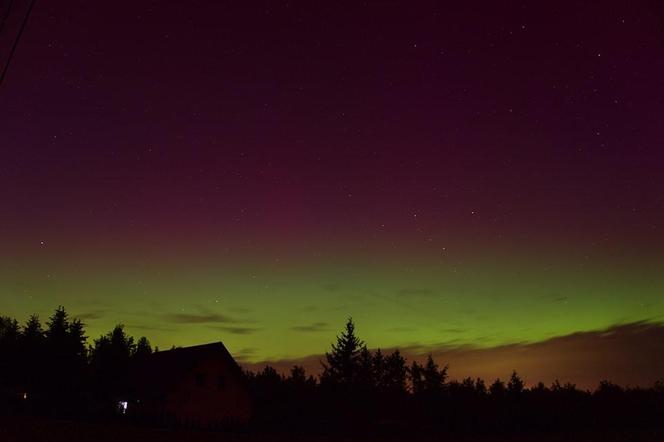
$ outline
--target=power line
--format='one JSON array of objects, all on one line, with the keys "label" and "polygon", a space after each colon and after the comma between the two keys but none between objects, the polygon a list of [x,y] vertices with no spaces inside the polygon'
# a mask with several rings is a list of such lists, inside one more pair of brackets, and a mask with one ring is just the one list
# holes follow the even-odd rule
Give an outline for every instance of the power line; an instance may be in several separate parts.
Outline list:
[{"label": "power line", "polygon": [[[28,10],[24,17],[16,39],[15,39],[10,52],[6,63],[0,76],[0,88],[2,85],[3,81],[5,77],[14,54],[18,45],[18,43],[27,24],[27,22],[36,1],[37,0],[31,0]],[[8,9],[6,17],[9,13]],[[4,27],[4,20],[3,25]]]},{"label": "power line", "polygon": [[5,13],[0,24],[0,36],[8,19],[14,0],[10,0],[5,12]]}]

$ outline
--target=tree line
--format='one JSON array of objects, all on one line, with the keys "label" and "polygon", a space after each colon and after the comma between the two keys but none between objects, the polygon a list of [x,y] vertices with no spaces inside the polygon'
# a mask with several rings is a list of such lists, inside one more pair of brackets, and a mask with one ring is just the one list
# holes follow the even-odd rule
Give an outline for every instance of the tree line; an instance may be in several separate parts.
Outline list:
[{"label": "tree line", "polygon": [[321,362],[323,370],[319,377],[307,376],[303,368],[295,365],[286,376],[267,365],[260,373],[247,372],[257,408],[257,425],[298,429],[308,425],[317,429],[330,430],[346,427],[384,430],[392,432],[401,430],[410,434],[418,431],[479,432],[522,431],[552,431],[597,428],[604,429],[661,428],[664,423],[664,383],[658,382],[649,388],[626,388],[603,380],[594,391],[580,390],[574,384],[555,381],[550,387],[540,382],[528,388],[515,370],[507,380],[496,379],[489,384],[480,378],[449,379],[447,365],[441,366],[429,355],[423,363],[414,361],[409,364],[397,349],[386,355],[379,349],[371,351],[357,335],[351,318]]},{"label": "tree line", "polygon": [[0,411],[10,412],[19,409],[25,412],[63,417],[112,414],[115,406],[114,400],[127,389],[127,378],[131,361],[146,356],[154,351],[146,337],[142,337],[137,340],[125,333],[123,325],[118,325],[111,331],[88,344],[83,323],[78,319],[72,319],[61,305],[48,319],[44,328],[37,315],[32,315],[22,327],[16,319],[0,315]]},{"label": "tree line", "polygon": [[[580,390],[574,384],[554,382],[550,387],[540,383],[528,388],[515,370],[507,381],[497,379],[488,384],[481,378],[449,379],[447,365],[440,365],[429,355],[423,363],[407,361],[397,349],[385,354],[379,349],[371,351],[357,335],[354,322],[350,319],[322,359],[322,371],[318,377],[307,373],[302,366],[294,366],[288,374],[282,374],[269,365],[257,372],[245,371],[246,382],[253,397],[254,409],[253,427],[258,428],[322,431],[352,428],[380,428],[389,431],[466,431],[553,430],[596,427],[627,428],[661,427],[664,413],[664,384],[658,382],[650,388],[624,388],[605,380],[593,391]],[[117,398],[125,396],[132,362],[147,357],[154,351],[147,338],[133,339],[120,324],[88,345],[83,322],[71,319],[63,307],[58,307],[43,326],[37,316],[33,314],[23,326],[11,317],[0,317],[0,413],[23,413],[73,418],[117,417]]]}]

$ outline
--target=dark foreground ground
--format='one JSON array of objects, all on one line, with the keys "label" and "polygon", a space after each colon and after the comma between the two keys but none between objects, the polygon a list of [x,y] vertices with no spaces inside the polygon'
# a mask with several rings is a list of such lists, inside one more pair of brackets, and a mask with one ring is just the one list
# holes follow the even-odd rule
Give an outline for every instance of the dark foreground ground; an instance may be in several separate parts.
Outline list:
[{"label": "dark foreground ground", "polygon": [[579,441],[584,442],[615,442],[632,441],[659,442],[664,441],[664,432],[658,431],[603,432],[588,432],[548,434],[476,435],[396,435],[392,434],[372,435],[356,435],[278,434],[242,432],[217,432],[147,428],[121,424],[89,423],[27,418],[0,418],[0,441],[5,442],[25,441],[36,442],[122,441],[127,442],[139,441],[143,442],[170,441],[205,442],[211,441],[238,442],[271,442],[302,441],[321,442],[368,441],[385,442],[418,441],[422,442],[437,441],[460,442],[528,442],[532,441],[551,442]]}]

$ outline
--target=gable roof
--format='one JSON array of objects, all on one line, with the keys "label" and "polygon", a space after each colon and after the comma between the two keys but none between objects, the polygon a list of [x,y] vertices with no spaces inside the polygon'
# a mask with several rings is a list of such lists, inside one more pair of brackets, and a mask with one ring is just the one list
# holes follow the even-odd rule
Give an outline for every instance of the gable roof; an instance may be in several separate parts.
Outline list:
[{"label": "gable roof", "polygon": [[174,387],[178,381],[186,376],[197,366],[202,362],[211,358],[219,358],[237,378],[239,382],[243,382],[244,374],[242,370],[225,347],[221,341],[202,345],[170,349],[166,351],[160,351],[146,356],[140,360],[136,361],[131,370],[131,382],[133,392],[141,395],[160,396],[164,395]]}]

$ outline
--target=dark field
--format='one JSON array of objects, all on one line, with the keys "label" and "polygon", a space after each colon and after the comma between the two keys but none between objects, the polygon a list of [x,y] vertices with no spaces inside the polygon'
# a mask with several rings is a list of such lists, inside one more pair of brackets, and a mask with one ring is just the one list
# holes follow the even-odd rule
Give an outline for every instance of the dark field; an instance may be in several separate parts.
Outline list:
[{"label": "dark field", "polygon": [[246,442],[319,441],[323,442],[342,441],[369,441],[386,442],[409,441],[492,442],[504,441],[515,442],[537,441],[550,442],[584,441],[611,442],[634,441],[659,442],[664,440],[664,432],[659,431],[603,432],[584,432],[549,434],[536,433],[501,435],[424,435],[406,434],[396,435],[392,434],[376,435],[332,435],[277,433],[223,432],[145,428],[121,424],[93,423],[21,418],[1,418],[0,423],[0,442],[26,441],[35,442],[65,441],[69,442],[142,441],[148,442],[157,441],[180,441],[203,442],[213,441]]}]

